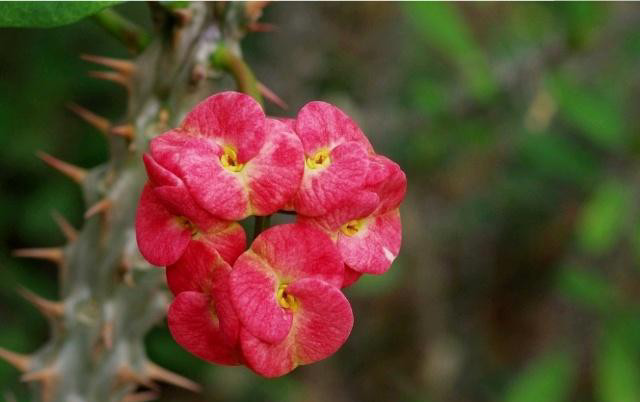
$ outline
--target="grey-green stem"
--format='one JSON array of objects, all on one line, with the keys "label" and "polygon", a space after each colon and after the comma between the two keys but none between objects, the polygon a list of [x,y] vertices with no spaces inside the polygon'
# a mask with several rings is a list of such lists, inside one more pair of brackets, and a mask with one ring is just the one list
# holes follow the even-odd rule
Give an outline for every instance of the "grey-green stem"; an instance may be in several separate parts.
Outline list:
[{"label": "grey-green stem", "polygon": [[24,379],[33,385],[34,399],[49,402],[99,401],[116,402],[134,400],[138,387],[153,387],[153,381],[167,381],[186,388],[196,389],[198,385],[156,366],[147,358],[143,340],[151,327],[161,322],[166,313],[170,297],[166,289],[164,269],[148,265],[138,254],[134,230],[134,220],[139,195],[146,180],[142,159],[151,138],[177,125],[188,111],[198,102],[216,90],[207,79],[211,56],[223,40],[237,48],[238,35],[223,34],[243,32],[238,26],[242,21],[243,3],[228,4],[236,11],[226,13],[224,21],[217,16],[211,3],[192,2],[187,9],[181,9],[179,18],[166,8],[151,6],[159,35],[147,45],[142,33],[134,30],[111,12],[101,14],[97,19],[133,48],[145,49],[133,62],[133,69],[126,74],[120,73],[129,94],[126,118],[117,126],[132,125],[134,137],[130,139],[119,135],[108,135],[110,158],[104,165],[92,169],[82,183],[82,190],[87,207],[98,204],[73,241],[64,247],[60,273],[61,282],[60,301],[51,316],[53,327],[51,340],[39,350],[19,361],[8,351],[1,349],[0,357],[20,363],[15,366],[25,371]]}]

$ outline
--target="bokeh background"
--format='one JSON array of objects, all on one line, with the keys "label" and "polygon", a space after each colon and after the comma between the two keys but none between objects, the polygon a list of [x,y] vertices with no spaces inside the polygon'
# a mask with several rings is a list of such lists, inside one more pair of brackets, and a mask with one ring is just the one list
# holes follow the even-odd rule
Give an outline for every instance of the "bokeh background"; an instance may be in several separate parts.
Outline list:
[{"label": "bokeh background", "polygon": [[[454,3],[272,3],[262,19],[277,26],[276,32],[249,35],[243,44],[245,56],[259,78],[291,106],[287,113],[270,106],[272,114],[293,114],[308,100],[321,99],[338,104],[356,119],[379,151],[400,163],[409,177],[409,192],[402,208],[404,241],[400,256],[386,276],[365,278],[347,291],[357,319],[352,335],[344,347],[331,358],[275,380],[263,380],[244,368],[215,367],[190,356],[173,342],[164,324],[157,327],[147,337],[148,352],[156,361],[205,385],[201,396],[164,385],[162,401],[438,401],[483,402],[640,401],[640,28],[640,5],[620,3]],[[59,245],[64,240],[49,216],[54,208],[80,226],[84,207],[76,187],[33,157],[38,148],[82,166],[93,166],[107,159],[107,148],[100,135],[64,109],[71,100],[116,120],[125,110],[125,93],[108,83],[94,81],[85,75],[90,66],[77,57],[82,52],[125,58],[127,52],[89,19],[69,26],[47,30],[0,29],[0,345],[25,353],[37,348],[48,338],[48,323],[16,294],[18,284],[53,299],[57,291],[54,268],[43,262],[11,258],[12,248]],[[27,390],[12,367],[0,361],[0,399],[28,401]],[[145,4],[124,4],[117,9],[144,24],[150,24]]]}]

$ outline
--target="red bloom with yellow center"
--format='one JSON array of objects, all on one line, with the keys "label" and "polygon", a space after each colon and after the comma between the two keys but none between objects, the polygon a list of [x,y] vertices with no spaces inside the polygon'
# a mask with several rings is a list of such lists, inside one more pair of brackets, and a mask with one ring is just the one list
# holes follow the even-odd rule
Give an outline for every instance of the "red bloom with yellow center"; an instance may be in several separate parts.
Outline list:
[{"label": "red bloom with yellow center", "polygon": [[387,271],[399,252],[402,236],[400,216],[398,208],[406,192],[406,177],[399,166],[384,156],[372,155],[370,159],[370,165],[363,188],[350,199],[345,201],[326,215],[313,218],[300,216],[298,220],[318,227],[326,231],[335,242],[347,267],[343,286],[348,286],[359,278],[358,273],[381,274]]},{"label": "red bloom with yellow center", "polygon": [[325,233],[310,226],[299,224],[287,224],[270,228],[257,237],[249,250],[240,256],[234,265],[230,278],[230,292],[233,305],[242,326],[240,341],[246,364],[257,373],[267,377],[280,376],[303,364],[308,364],[325,358],[332,354],[346,341],[353,324],[353,316],[349,303],[339,289],[343,282],[344,265],[336,248]]},{"label": "red bloom with yellow center", "polygon": [[173,264],[179,259],[191,242],[195,241],[204,242],[214,247],[227,262],[232,263],[244,250],[246,242],[245,232],[238,223],[222,220],[213,216],[197,204],[180,178],[158,164],[146,154],[144,160],[150,181],[143,189],[138,207],[135,226],[138,246],[143,256],[152,264],[162,266]]},{"label": "red bloom with yellow center", "polygon": [[297,190],[303,173],[303,157],[301,142],[287,125],[276,120],[266,118],[259,104],[249,96],[234,92],[224,92],[208,98],[197,106],[188,114],[180,127],[153,139],[151,143],[151,156],[156,162],[182,179],[197,203],[211,214],[221,219],[240,220],[250,215],[270,215],[286,204]]},{"label": "red bloom with yellow center", "polygon": [[319,216],[327,213],[355,194],[364,184],[368,168],[368,156],[374,149],[356,123],[336,106],[323,102],[315,101],[307,104],[299,111],[295,124],[295,130],[302,143],[305,158],[304,175],[293,204],[297,212],[306,216]]}]

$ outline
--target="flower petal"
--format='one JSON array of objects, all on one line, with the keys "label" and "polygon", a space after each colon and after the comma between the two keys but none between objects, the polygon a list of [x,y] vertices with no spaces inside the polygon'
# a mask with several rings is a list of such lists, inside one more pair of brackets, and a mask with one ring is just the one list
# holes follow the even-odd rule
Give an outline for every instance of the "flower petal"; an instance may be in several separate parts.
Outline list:
[{"label": "flower petal", "polygon": [[407,181],[406,176],[398,164],[381,155],[371,155],[369,159],[369,168],[365,183],[365,188],[375,192],[379,195],[381,203],[378,210],[379,213],[383,213],[398,207],[404,198],[407,188]]},{"label": "flower petal", "polygon": [[246,235],[242,226],[236,222],[225,222],[211,227],[206,231],[199,232],[196,238],[213,246],[223,259],[230,264],[233,264],[236,260],[246,249]]},{"label": "flower petal", "polygon": [[233,305],[243,327],[253,335],[269,343],[276,343],[281,341],[288,335],[292,322],[292,315],[290,311],[281,307],[277,302],[276,295],[279,284],[276,275],[261,257],[249,251],[241,255],[235,263],[230,276],[230,294]]},{"label": "flower petal", "polygon": [[350,141],[354,141],[360,143],[368,153],[373,153],[373,147],[357,124],[347,115],[341,110],[335,106],[325,102],[319,101],[315,101],[305,104],[298,113],[296,121],[296,132],[300,138],[306,155],[310,156],[322,148],[331,148]]},{"label": "flower petal", "polygon": [[322,280],[334,286],[339,288],[343,282],[344,265],[336,247],[326,233],[312,226],[298,223],[275,226],[261,233],[253,242],[251,250],[264,261],[267,266],[276,274],[280,283],[291,283],[299,279],[311,277]]},{"label": "flower petal", "polygon": [[161,201],[173,215],[186,217],[190,221],[200,228],[207,229],[222,221],[208,213],[196,203],[183,181],[177,176],[157,163],[150,155],[144,154],[143,159],[150,181],[155,193]]},{"label": "flower petal", "polygon": [[384,214],[371,216],[365,220],[361,229],[355,234],[351,236],[340,233],[338,237],[337,245],[346,264],[355,271],[373,274],[381,274],[387,271],[396,257],[400,249],[402,234],[400,215],[397,208]]},{"label": "flower petal", "polygon": [[296,121],[297,120],[293,118],[279,117],[271,117],[271,119],[276,120],[286,125],[291,131],[295,133]]},{"label": "flower petal", "polygon": [[194,135],[199,135],[212,138],[220,145],[234,146],[240,162],[244,163],[254,157],[262,147],[266,137],[265,122],[265,115],[261,107],[251,96],[237,92],[229,91],[216,94],[207,98],[196,106],[186,117],[181,126],[188,132]]},{"label": "flower petal", "polygon": [[217,309],[212,307],[211,296],[197,292],[189,291],[180,293],[171,304],[168,313],[168,325],[171,333],[176,342],[193,354],[203,359],[214,363],[232,365],[238,364],[240,360],[237,343],[229,341],[220,328],[220,316],[216,316]]},{"label": "flower petal", "polygon": [[175,296],[183,291],[196,291],[209,294],[213,292],[218,276],[227,275],[231,272],[231,268],[210,244],[200,241],[191,241],[180,259],[174,264],[167,266],[166,273],[168,286]]},{"label": "flower petal", "polygon": [[352,198],[346,199],[337,206],[331,211],[324,215],[317,217],[307,217],[302,215],[298,215],[297,220],[298,222],[311,224],[328,232],[332,236],[336,236],[339,229],[344,225],[353,220],[364,218],[370,215],[375,211],[379,204],[379,198],[376,193],[369,191],[358,191]]},{"label": "flower petal", "polygon": [[175,216],[184,217],[198,228],[202,230],[207,230],[218,227],[221,230],[227,227],[229,222],[216,217],[204,210],[194,201],[186,187],[183,184],[179,186],[162,186],[153,188],[153,192],[165,207]]},{"label": "flower petal", "polygon": [[355,271],[349,267],[345,265],[345,269],[344,280],[342,286],[343,289],[352,285],[359,280],[363,273]]},{"label": "flower petal", "polygon": [[360,190],[365,178],[369,163],[366,150],[361,144],[354,142],[347,142],[331,150],[329,154],[330,163],[326,168],[312,169],[305,165],[305,169],[300,188],[294,199],[295,210],[303,215],[312,216],[319,216],[325,214]]},{"label": "flower petal", "polygon": [[247,331],[241,331],[240,340],[242,351],[248,366],[257,373],[265,377],[276,377],[286,374],[299,365],[312,363],[328,357],[337,351],[344,343],[348,337],[353,326],[353,314],[349,303],[340,290],[329,284],[320,280],[308,278],[292,283],[287,289],[288,293],[294,296],[298,304],[292,328],[286,339],[276,344],[270,344],[260,340]]},{"label": "flower petal", "polygon": [[154,138],[151,142],[151,150],[153,158],[164,167],[170,170],[184,181],[196,202],[207,211],[218,218],[228,220],[239,220],[248,216],[248,197],[246,189],[239,174],[228,171],[222,167],[220,162],[221,148],[213,142],[207,139],[190,137],[183,134],[170,133]]},{"label": "flower petal", "polygon": [[298,189],[304,169],[304,160],[301,143],[297,136],[284,124],[272,119],[267,119],[268,134],[264,145],[256,157],[249,161],[245,168],[249,191],[249,196],[253,213],[257,215],[269,215],[280,209],[294,196]]},{"label": "flower petal", "polygon": [[183,253],[191,239],[190,229],[181,226],[175,216],[170,213],[160,202],[150,185],[146,184],[142,192],[137,211],[135,225],[138,248],[145,259],[154,265],[163,266],[175,263]]},{"label": "flower petal", "polygon": [[[219,152],[218,147],[215,143],[204,138],[199,138],[188,135],[184,132],[176,130],[172,130],[154,138],[150,141],[150,153],[151,157],[157,164],[183,180],[184,163],[183,159],[191,157],[194,154],[206,153],[207,154]],[[149,171],[154,174],[153,179],[160,178],[156,169]],[[160,183],[165,185],[171,183]]]},{"label": "flower petal", "polygon": [[148,177],[150,182],[153,187],[160,186],[179,186],[183,181],[175,175],[170,171],[165,168],[153,159],[152,155],[144,153],[143,160]]},{"label": "flower petal", "polygon": [[209,296],[217,314],[220,329],[226,337],[229,343],[236,343],[239,335],[240,324],[232,305],[229,293],[229,279],[231,268],[209,244],[198,241],[191,241],[188,248],[178,262],[167,267],[166,272],[167,282],[171,291],[176,295],[192,291],[202,293]]}]

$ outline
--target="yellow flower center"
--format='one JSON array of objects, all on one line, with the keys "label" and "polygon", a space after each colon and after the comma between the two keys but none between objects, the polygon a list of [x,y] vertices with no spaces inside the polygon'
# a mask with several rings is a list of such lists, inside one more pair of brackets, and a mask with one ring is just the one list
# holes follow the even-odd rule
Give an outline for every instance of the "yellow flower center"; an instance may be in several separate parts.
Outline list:
[{"label": "yellow flower center", "polygon": [[232,147],[228,146],[223,146],[223,153],[220,158],[221,163],[224,168],[232,172],[237,172],[241,171],[244,165],[238,162],[237,155],[236,151]]},{"label": "yellow flower center", "polygon": [[325,149],[322,149],[312,156],[307,158],[306,161],[307,167],[310,169],[314,169],[323,168],[327,167],[330,163],[329,150]]},{"label": "yellow flower center", "polygon": [[191,236],[195,236],[196,235],[198,231],[194,224],[184,216],[177,216],[176,219],[178,223],[178,225],[182,227],[191,231]]},{"label": "yellow flower center", "polygon": [[351,220],[342,226],[340,230],[346,235],[349,236],[353,236],[359,231],[362,226],[362,221],[356,220]]},{"label": "yellow flower center", "polygon": [[286,293],[287,284],[281,284],[278,289],[276,297],[278,302],[280,306],[286,309],[292,309],[294,312],[297,308],[297,302],[295,298],[290,294]]}]

